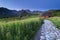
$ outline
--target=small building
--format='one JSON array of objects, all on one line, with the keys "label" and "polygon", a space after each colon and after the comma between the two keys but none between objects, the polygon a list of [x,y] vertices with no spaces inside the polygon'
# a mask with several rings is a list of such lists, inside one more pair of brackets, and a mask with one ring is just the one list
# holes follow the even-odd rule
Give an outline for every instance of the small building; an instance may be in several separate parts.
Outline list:
[{"label": "small building", "polygon": [[42,17],[47,18],[52,17],[51,12],[44,12],[43,14],[42,12]]}]

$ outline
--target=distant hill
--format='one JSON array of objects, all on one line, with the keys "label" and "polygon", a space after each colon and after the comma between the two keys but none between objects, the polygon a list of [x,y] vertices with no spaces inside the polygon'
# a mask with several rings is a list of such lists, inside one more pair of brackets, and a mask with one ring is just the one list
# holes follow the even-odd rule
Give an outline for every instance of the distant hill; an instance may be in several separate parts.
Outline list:
[{"label": "distant hill", "polygon": [[54,16],[60,16],[60,10],[49,10],[44,12],[42,11],[32,11],[28,9],[26,10],[23,9],[18,11],[14,10],[12,10],[2,7],[0,7],[0,18],[9,17],[17,17],[15,16],[20,17],[28,16],[35,15],[42,15],[44,13],[50,13]]},{"label": "distant hill", "polygon": [[60,9],[56,10],[48,10],[48,12],[51,12],[52,16],[60,16]]},{"label": "distant hill", "polygon": [[33,15],[40,14],[42,12],[40,11],[31,11],[27,9],[28,10],[21,9],[23,10],[15,11],[17,10],[12,10],[2,7],[0,7],[0,18],[9,17],[13,17],[17,16],[20,17]]},{"label": "distant hill", "polygon": [[10,17],[17,16],[17,11],[13,10],[10,10],[6,8],[1,7],[0,10],[0,18],[6,17]]}]

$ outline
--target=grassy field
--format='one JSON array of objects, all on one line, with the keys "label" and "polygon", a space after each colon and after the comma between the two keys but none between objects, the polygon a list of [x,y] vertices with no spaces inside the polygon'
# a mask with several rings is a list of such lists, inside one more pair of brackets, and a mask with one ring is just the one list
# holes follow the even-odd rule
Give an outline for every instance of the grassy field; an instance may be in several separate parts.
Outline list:
[{"label": "grassy field", "polygon": [[40,27],[42,25],[42,21],[44,20],[37,18],[39,17],[31,18],[33,17],[21,20],[11,20],[7,21],[6,19],[0,19],[0,40],[33,40],[33,38],[36,32]]},{"label": "grassy field", "polygon": [[[13,18],[15,19],[8,18],[10,19],[6,18],[0,19],[0,40],[33,40],[35,34],[42,24],[43,23],[43,19],[42,19],[38,17],[29,17],[31,18],[21,19],[22,20],[18,19]],[[48,19],[51,20],[56,26],[56,27],[60,29],[60,17],[52,17]]]},{"label": "grassy field", "polygon": [[60,29],[60,17],[52,17],[48,19],[50,20],[55,24],[58,29]]}]

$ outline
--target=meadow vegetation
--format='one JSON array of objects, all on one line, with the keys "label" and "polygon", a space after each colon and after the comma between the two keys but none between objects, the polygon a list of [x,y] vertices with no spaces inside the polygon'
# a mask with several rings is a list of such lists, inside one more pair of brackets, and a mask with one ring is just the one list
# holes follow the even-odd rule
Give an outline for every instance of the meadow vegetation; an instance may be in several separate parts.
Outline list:
[{"label": "meadow vegetation", "polygon": [[60,17],[52,17],[48,19],[50,20],[55,24],[58,29],[60,29]]},{"label": "meadow vegetation", "polygon": [[43,19],[42,21],[42,19],[38,17],[33,17],[35,18],[32,17],[30,18],[25,19],[19,20],[21,19],[9,20],[8,22],[8,18],[4,19],[0,19],[0,40],[33,40],[33,38],[35,34],[42,24]]}]

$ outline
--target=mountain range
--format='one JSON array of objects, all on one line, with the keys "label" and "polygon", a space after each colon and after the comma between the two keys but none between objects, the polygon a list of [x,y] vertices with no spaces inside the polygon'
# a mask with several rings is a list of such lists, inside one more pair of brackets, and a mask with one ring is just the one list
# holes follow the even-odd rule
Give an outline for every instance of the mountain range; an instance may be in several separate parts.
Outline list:
[{"label": "mountain range", "polygon": [[41,11],[31,11],[27,9],[28,10],[21,9],[23,10],[16,11],[18,10],[12,10],[2,7],[0,7],[0,18],[4,17],[8,17],[19,16],[23,16],[35,14],[39,14],[43,12]]},{"label": "mountain range", "polygon": [[49,12],[47,13],[52,12],[50,13],[56,12],[60,12],[60,10],[54,10],[42,11],[32,11],[28,9],[24,10],[24,9],[18,11],[16,10],[11,10],[7,8],[1,7],[0,8],[0,18],[10,17],[14,17],[19,16],[20,17],[33,15],[39,15],[45,13]]}]

